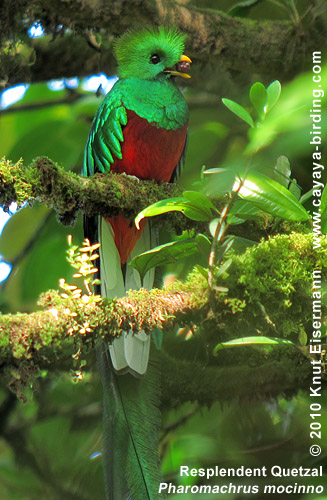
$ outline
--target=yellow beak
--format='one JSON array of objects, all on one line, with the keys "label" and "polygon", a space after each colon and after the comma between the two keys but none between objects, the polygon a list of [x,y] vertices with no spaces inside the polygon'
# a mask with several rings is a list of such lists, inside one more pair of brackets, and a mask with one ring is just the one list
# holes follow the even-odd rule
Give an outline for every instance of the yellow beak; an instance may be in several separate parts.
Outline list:
[{"label": "yellow beak", "polygon": [[192,63],[192,60],[187,56],[183,54],[180,58],[179,62],[187,62]]},{"label": "yellow beak", "polygon": [[[188,74],[189,73],[184,72],[185,69],[189,69],[189,65],[192,63],[191,59],[187,56],[183,54],[180,58],[176,66],[177,68],[176,70],[168,68],[169,69],[164,70],[165,73],[168,73],[174,76],[179,76],[187,79],[192,77]],[[177,69],[182,69],[183,67],[183,71],[182,71],[178,71]]]}]

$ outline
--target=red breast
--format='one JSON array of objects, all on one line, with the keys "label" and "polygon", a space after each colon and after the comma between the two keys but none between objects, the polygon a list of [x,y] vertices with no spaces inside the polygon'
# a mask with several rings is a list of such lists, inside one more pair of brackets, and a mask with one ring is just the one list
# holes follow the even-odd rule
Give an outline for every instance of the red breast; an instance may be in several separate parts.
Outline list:
[{"label": "red breast", "polygon": [[[141,179],[153,179],[159,182],[168,182],[171,178],[173,172],[181,157],[186,141],[188,122],[182,128],[175,130],[166,130],[150,123],[146,120],[138,116],[135,112],[127,110],[127,115],[128,121],[123,131],[124,141],[122,144],[122,160],[116,159],[111,167],[111,171],[133,175]],[[120,254],[122,265],[126,262],[130,254],[141,234],[143,230],[137,230],[133,222],[119,216],[114,218],[106,219],[112,225],[115,236],[115,243]]]}]

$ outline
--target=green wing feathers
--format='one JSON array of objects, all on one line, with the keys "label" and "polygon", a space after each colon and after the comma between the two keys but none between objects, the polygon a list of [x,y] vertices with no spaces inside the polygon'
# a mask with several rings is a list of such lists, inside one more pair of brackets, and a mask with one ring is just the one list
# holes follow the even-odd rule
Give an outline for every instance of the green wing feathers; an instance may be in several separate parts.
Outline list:
[{"label": "green wing feathers", "polygon": [[87,142],[84,155],[84,162],[83,175],[90,176],[98,172],[106,173],[110,171],[110,167],[114,160],[114,156],[119,159],[122,159],[121,144],[124,140],[122,128],[127,124],[127,113],[125,108],[122,104],[121,96],[119,92],[111,91],[105,98],[94,118],[90,133]]}]

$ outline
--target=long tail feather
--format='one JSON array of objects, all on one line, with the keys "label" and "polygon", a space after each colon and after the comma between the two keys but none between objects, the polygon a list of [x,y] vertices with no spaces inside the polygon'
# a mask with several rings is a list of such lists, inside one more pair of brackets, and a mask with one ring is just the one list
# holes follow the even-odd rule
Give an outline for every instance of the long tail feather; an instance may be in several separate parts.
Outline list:
[{"label": "long tail feather", "polygon": [[128,441],[126,437],[128,433],[126,422],[121,413],[120,401],[120,397],[116,387],[115,375],[110,362],[107,345],[102,341],[97,347],[97,356],[99,371],[101,376],[103,388],[103,443],[102,450],[104,473],[106,500],[124,500],[128,495],[128,491],[126,479],[128,447]]},{"label": "long tail feather", "polygon": [[[125,290],[134,289],[139,289],[141,285],[139,274],[133,267],[127,265],[124,277],[121,269],[120,256],[115,244],[112,226],[105,219],[101,218],[99,225],[99,235],[101,244],[100,251],[101,291],[102,296],[109,297],[120,297],[125,295]],[[128,372],[137,376],[145,374],[148,364],[150,345],[150,340],[149,336],[142,332],[133,336],[130,332],[126,332],[113,342],[109,349],[114,369],[118,373],[123,374]],[[151,248],[152,244],[152,234],[149,227],[146,227],[136,244],[130,258]],[[144,286],[148,288],[152,287],[154,275],[153,269],[147,273],[144,282]]]},{"label": "long tail feather", "polygon": [[[151,360],[148,367],[150,337],[143,332],[133,336],[130,332],[115,340],[108,350],[106,343],[100,343],[97,348],[98,363],[102,381],[104,406],[103,459],[105,480],[106,500],[158,500],[162,497],[158,492],[161,475],[158,448],[158,433],[160,425],[160,413],[159,409],[160,393],[159,372],[157,363]],[[100,253],[101,295],[108,297],[123,296],[126,289],[140,289],[140,279],[136,270],[127,265],[125,272],[121,272],[119,255],[114,243],[113,232],[110,224],[100,218],[98,231],[101,244]],[[134,249],[135,254],[141,253],[153,245],[150,228],[146,228]],[[148,273],[144,283],[148,288],[152,287],[154,273]]]},{"label": "long tail feather", "polygon": [[162,497],[157,494],[161,476],[160,470],[158,434],[160,425],[160,413],[159,409],[160,393],[158,368],[157,365],[150,362],[148,368],[147,374],[141,379],[137,379],[129,375],[123,377],[119,377],[118,384],[124,413],[127,423],[130,440],[129,445],[127,468],[127,482],[129,491],[133,500],[154,500]]},{"label": "long tail feather", "polygon": [[138,379],[129,374],[122,376],[115,374],[110,362],[106,346],[102,343],[98,348],[98,361],[102,379],[104,398],[104,416],[103,455],[105,475],[106,500],[156,500],[162,498],[158,491],[161,475],[158,448],[158,435],[160,423],[160,413],[159,409],[160,393],[158,364],[151,359],[146,376]]}]

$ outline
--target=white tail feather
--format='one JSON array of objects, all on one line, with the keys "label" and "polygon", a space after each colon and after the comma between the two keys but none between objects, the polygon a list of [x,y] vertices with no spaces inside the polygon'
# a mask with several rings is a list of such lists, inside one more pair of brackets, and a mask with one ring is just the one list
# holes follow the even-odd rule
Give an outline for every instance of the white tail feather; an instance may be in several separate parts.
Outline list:
[{"label": "white tail feather", "polygon": [[99,250],[100,260],[101,284],[101,295],[108,298],[121,297],[125,295],[125,288],[123,276],[121,269],[121,266],[119,253],[114,242],[114,234],[111,225],[102,218],[100,218],[99,225],[99,238],[101,245]]},{"label": "white tail feather", "polygon": [[[130,266],[126,265],[125,284],[121,268],[120,257],[114,241],[114,234],[111,225],[102,218],[100,218],[99,225],[99,231],[101,246],[99,250],[100,254],[101,286],[101,296],[110,298],[126,296],[126,290],[133,289],[139,289],[141,285],[139,273],[135,269]],[[134,335],[130,332],[125,332],[109,346],[109,350],[114,369],[118,373],[124,373],[129,372],[136,376],[144,375],[146,371],[148,363],[150,347],[150,337],[143,332]],[[149,225],[147,225],[129,257],[129,261],[135,256],[150,249],[155,244],[152,240],[151,229]],[[153,287],[154,273],[154,268],[145,275],[143,286],[149,289]]]}]

